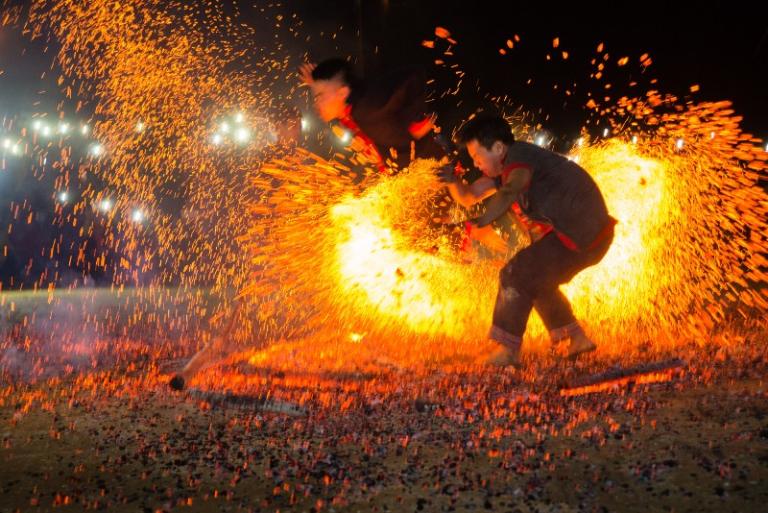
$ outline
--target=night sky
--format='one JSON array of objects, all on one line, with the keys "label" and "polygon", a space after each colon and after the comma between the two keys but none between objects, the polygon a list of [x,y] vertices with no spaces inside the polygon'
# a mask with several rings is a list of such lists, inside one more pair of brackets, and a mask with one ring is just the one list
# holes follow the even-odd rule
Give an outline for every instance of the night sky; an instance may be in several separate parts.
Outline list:
[{"label": "night sky", "polygon": [[[658,78],[657,89],[684,97],[695,83],[701,87],[694,100],[732,100],[737,111],[744,115],[744,127],[759,137],[768,138],[768,7],[743,8],[744,3],[721,2],[702,9],[702,3],[679,3],[668,5],[638,2],[617,8],[618,1],[603,7],[593,3],[573,3],[563,6],[548,2],[384,1],[331,1],[300,2],[298,11],[307,24],[321,30],[339,23],[354,27],[362,26],[362,43],[354,38],[347,40],[348,54],[360,62],[367,74],[403,64],[429,64],[438,54],[420,47],[421,40],[434,38],[435,26],[446,27],[459,44],[455,47],[456,59],[471,80],[478,80],[482,91],[500,95],[509,94],[515,102],[536,113],[539,108],[551,115],[549,123],[554,131],[566,132],[577,131],[583,121],[583,102],[574,100],[563,108],[563,94],[553,94],[552,85],[576,81],[582,89],[600,91],[595,82],[589,83],[590,63],[600,42],[613,60],[629,55],[631,64],[636,64],[641,54],[648,53],[654,61],[643,76],[630,72],[631,65],[612,76],[608,72],[602,82],[613,81],[613,96],[644,94],[650,87],[648,80]],[[521,43],[503,56],[497,52],[514,33],[520,35]],[[567,62],[557,57],[551,43],[556,36],[560,39],[559,49],[570,52]],[[311,57],[322,60],[327,49],[312,47]],[[633,90],[620,87],[636,79],[640,84]],[[471,87],[465,91],[465,101],[470,102]],[[547,53],[552,54],[552,62],[544,60]],[[525,85],[528,78],[534,78],[533,85]]]},{"label": "night sky", "polygon": [[[578,132],[585,120],[586,90],[601,93],[601,84],[589,78],[597,45],[602,42],[613,63],[622,56],[629,56],[631,64],[622,69],[610,65],[601,83],[612,83],[611,97],[640,95],[653,88],[685,97],[691,85],[700,85],[700,91],[691,97],[694,101],[730,99],[744,119],[743,128],[757,136],[768,140],[768,7],[743,8],[744,3],[722,2],[703,8],[701,3],[678,3],[671,7],[640,2],[624,6],[575,3],[561,6],[545,2],[486,2],[382,0],[327,0],[319,1],[287,1],[278,7],[262,2],[237,4],[242,17],[269,41],[273,39],[272,19],[266,20],[261,7],[299,14],[305,33],[318,34],[309,46],[290,41],[298,62],[305,51],[313,61],[337,55],[352,57],[361,73],[373,77],[386,70],[406,66],[422,66],[438,80],[453,78],[435,71],[433,62],[441,53],[421,46],[423,39],[434,39],[435,26],[447,27],[456,41],[454,61],[467,73],[460,95],[461,105],[441,104],[441,116],[450,123],[483,104],[476,91],[496,95],[509,95],[513,103],[535,114],[544,126],[564,138]],[[27,40],[18,29],[0,29],[0,111],[7,115],[26,114],[52,108],[60,98],[50,72],[55,46]],[[639,74],[638,57],[647,52],[654,62],[643,74]],[[522,39],[506,56],[498,52],[515,33]],[[574,97],[566,98],[563,93],[567,83],[577,83]],[[559,49],[551,48],[554,37],[561,39]],[[563,49],[570,54],[567,62],[558,56]],[[639,83],[633,89],[626,86],[633,79]],[[231,2],[224,1],[225,8],[234,12]],[[332,42],[327,34],[338,33]],[[553,58],[549,62],[544,59],[549,52]],[[656,77],[658,84],[648,83]]]}]

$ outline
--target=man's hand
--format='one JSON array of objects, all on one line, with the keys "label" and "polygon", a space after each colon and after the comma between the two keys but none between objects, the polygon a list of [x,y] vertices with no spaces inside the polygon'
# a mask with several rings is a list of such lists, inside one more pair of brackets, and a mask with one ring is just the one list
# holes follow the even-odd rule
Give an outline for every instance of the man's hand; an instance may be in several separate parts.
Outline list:
[{"label": "man's hand", "polygon": [[408,128],[409,132],[414,139],[418,140],[422,138],[435,128],[435,123],[437,119],[436,114],[432,113],[427,116],[421,120],[411,123]]},{"label": "man's hand", "polygon": [[299,68],[299,75],[303,85],[307,86],[311,86],[314,81],[312,77],[312,73],[316,67],[316,64],[312,63],[303,63]]},{"label": "man's hand", "polygon": [[456,175],[454,167],[452,163],[450,163],[438,168],[438,169],[436,174],[440,182],[447,185],[447,184],[456,183],[458,182],[458,176]]},{"label": "man's hand", "polygon": [[469,237],[480,242],[482,244],[487,248],[499,255],[505,255],[509,248],[507,242],[495,231],[491,225],[480,227],[472,222],[468,222],[467,230]]}]

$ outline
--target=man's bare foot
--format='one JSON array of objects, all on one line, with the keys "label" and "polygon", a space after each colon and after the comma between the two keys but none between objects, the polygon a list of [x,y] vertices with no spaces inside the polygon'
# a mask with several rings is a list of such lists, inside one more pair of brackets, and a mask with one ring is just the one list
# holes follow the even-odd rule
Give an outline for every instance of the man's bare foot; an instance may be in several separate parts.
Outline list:
[{"label": "man's bare foot", "polygon": [[487,365],[499,367],[506,367],[511,366],[515,368],[521,368],[521,363],[519,359],[519,355],[506,347],[501,346],[487,357],[485,361]]},{"label": "man's bare foot", "polygon": [[580,355],[594,351],[597,348],[593,341],[586,336],[583,332],[580,332],[575,334],[571,337],[568,352],[568,360],[575,361]]}]

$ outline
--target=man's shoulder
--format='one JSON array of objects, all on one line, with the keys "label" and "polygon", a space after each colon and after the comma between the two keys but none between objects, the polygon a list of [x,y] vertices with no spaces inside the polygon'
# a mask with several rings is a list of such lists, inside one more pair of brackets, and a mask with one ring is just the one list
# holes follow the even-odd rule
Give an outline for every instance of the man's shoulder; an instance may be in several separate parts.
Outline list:
[{"label": "man's shoulder", "polygon": [[546,167],[552,167],[568,161],[566,157],[548,149],[539,146],[535,144],[524,141],[516,141],[508,147],[506,162],[508,164],[518,162],[533,168]]}]

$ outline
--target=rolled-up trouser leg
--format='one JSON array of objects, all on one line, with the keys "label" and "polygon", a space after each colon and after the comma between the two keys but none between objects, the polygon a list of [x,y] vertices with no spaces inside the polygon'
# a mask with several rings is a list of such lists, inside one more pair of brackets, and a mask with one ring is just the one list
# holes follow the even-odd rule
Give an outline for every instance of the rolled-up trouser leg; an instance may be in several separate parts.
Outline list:
[{"label": "rolled-up trouser leg", "polygon": [[576,322],[570,303],[558,287],[558,288],[541,291],[534,301],[534,308],[541,318],[545,327],[552,333],[553,331]]},{"label": "rolled-up trouser leg", "polygon": [[522,340],[533,305],[535,285],[532,280],[536,273],[532,265],[532,248],[530,247],[521,251],[510,260],[500,272],[499,286],[493,316],[493,323],[488,337],[502,344],[517,354],[519,351]]},{"label": "rolled-up trouser leg", "polygon": [[576,321],[571,322],[573,323],[566,324],[554,329],[549,330],[550,341],[555,344],[567,339],[573,339],[574,336],[579,335],[585,335],[582,326]]},{"label": "rolled-up trouser leg", "polygon": [[551,342],[555,344],[565,339],[572,337],[575,333],[581,329],[574,315],[569,301],[557,287],[556,289],[542,291],[534,301],[534,308],[541,318],[550,335]]},{"label": "rolled-up trouser leg", "polygon": [[[534,306],[549,332],[550,338],[553,344],[566,339],[572,339],[586,336],[582,327],[577,321],[574,315],[569,301],[557,287],[553,289],[545,287],[536,295]],[[557,270],[552,276],[552,283],[560,284],[569,282],[578,272],[599,262],[607,252],[613,238],[612,232],[608,237],[595,247],[583,253],[576,253],[566,252],[559,255]]]},{"label": "rolled-up trouser leg", "polygon": [[503,345],[517,356],[521,348],[522,338],[530,312],[533,306],[533,302],[530,296],[518,290],[514,286],[501,283],[497,295],[493,317],[493,323],[489,334],[489,338]]}]

